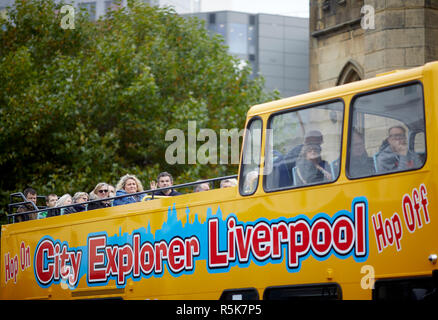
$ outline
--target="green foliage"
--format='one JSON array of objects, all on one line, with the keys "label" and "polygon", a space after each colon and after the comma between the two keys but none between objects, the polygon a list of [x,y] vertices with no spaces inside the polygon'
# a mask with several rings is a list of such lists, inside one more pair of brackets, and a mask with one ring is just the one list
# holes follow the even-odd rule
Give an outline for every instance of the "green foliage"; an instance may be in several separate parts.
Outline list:
[{"label": "green foliage", "polygon": [[242,128],[249,106],[275,98],[275,94],[263,92],[263,78],[251,79],[249,67],[237,68],[239,61],[228,54],[221,38],[210,36],[199,19],[180,17],[171,9],[131,3],[125,8],[110,12],[105,18],[93,23],[78,11],[75,15],[75,29],[61,29],[61,4],[55,4],[53,0],[18,0],[8,13],[9,20],[0,20],[0,170],[2,177],[0,184],[0,204],[3,208],[9,200],[7,194],[32,186],[41,194],[52,192],[59,194],[89,191],[101,180],[116,184],[120,176],[129,172],[137,175],[145,186],[161,171],[170,171],[179,183],[238,172],[236,166],[204,165],[167,165],[164,156],[169,143],[164,140],[166,130],[176,128],[187,131],[187,121],[196,119],[198,128],[211,128],[219,134],[219,129]]}]

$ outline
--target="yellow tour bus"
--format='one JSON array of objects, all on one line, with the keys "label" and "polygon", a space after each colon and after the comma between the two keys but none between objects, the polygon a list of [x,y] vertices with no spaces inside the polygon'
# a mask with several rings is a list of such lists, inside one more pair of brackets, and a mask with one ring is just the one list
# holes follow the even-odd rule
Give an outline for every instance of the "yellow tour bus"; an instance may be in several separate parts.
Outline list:
[{"label": "yellow tour bus", "polygon": [[[438,210],[438,149],[434,143],[438,133],[438,61],[413,69],[389,72],[373,78],[254,106],[248,111],[239,169],[237,186],[162,198],[149,197],[146,201],[78,213],[3,225],[1,235],[1,299],[221,299],[228,300],[337,299],[418,300],[438,299],[438,216],[433,216]],[[18,213],[9,213],[12,219]]]}]

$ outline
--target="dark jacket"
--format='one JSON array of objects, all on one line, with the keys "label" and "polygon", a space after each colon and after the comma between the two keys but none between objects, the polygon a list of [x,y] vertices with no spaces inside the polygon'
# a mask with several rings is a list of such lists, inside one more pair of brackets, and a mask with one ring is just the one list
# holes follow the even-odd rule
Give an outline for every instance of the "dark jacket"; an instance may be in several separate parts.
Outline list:
[{"label": "dark jacket", "polygon": [[[323,173],[310,161],[305,159],[299,158],[296,164],[296,169],[298,173],[295,177],[297,180],[295,185],[303,185],[320,182],[327,181],[327,180]],[[318,165],[331,174],[331,170],[329,164],[325,161],[321,160]]]},{"label": "dark jacket", "polygon": [[178,192],[173,189],[170,190],[172,190],[170,194],[166,195],[167,194],[164,194],[163,190],[158,191],[154,193],[154,195],[159,196],[175,196],[182,195],[182,193]]},{"label": "dark jacket", "polygon": [[407,170],[413,168],[419,168],[422,164],[420,157],[414,152],[409,149],[406,156],[400,155],[392,151],[390,144],[382,150],[377,154],[376,159],[377,170],[379,173],[383,172]]},{"label": "dark jacket", "polygon": [[367,156],[367,154],[363,154],[362,156],[355,156],[357,157],[352,156],[350,157],[349,174],[352,177],[361,177],[373,175],[375,174],[375,168],[373,158]]},{"label": "dark jacket", "polygon": [[102,208],[106,208],[111,206],[111,204],[107,202],[109,200],[101,200],[103,201],[93,202],[88,204],[88,211]]}]

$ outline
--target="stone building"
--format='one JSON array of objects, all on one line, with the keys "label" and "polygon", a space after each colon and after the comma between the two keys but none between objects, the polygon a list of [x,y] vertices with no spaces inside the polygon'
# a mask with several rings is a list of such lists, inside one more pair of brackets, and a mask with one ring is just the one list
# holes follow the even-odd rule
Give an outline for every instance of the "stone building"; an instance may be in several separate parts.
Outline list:
[{"label": "stone building", "polygon": [[393,70],[415,67],[438,59],[438,0],[310,0],[310,19],[309,23],[310,33],[310,91],[316,90],[371,77],[377,74]]}]

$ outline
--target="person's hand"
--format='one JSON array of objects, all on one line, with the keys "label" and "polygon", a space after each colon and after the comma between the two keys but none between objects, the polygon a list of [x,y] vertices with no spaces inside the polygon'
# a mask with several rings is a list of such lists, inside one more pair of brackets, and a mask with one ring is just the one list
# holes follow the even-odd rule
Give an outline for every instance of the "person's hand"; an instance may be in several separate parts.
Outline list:
[{"label": "person's hand", "polygon": [[406,143],[403,143],[403,141],[396,141],[395,146],[395,152],[400,155],[405,156],[406,156],[408,151],[408,147]]},{"label": "person's hand", "polygon": [[153,181],[150,181],[150,188],[153,190],[157,189],[157,184],[155,180],[151,180]]},{"label": "person's hand", "polygon": [[325,178],[326,179],[330,181],[331,179],[332,181],[332,175],[327,171],[325,169],[318,165],[316,165],[316,168],[323,173],[323,174]]}]

